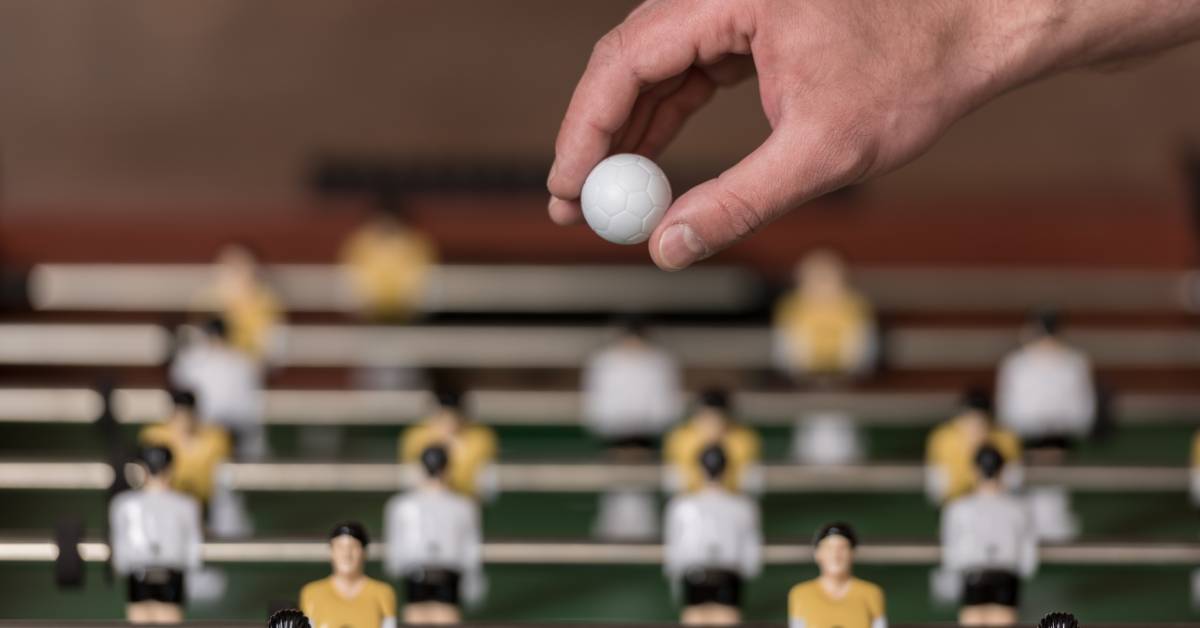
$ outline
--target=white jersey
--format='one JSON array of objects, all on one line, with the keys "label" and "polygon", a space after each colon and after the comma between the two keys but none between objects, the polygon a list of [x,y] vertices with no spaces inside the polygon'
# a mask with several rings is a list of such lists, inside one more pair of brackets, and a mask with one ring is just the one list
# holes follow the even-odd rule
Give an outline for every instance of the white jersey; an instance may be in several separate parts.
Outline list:
[{"label": "white jersey", "polygon": [[482,537],[479,510],[476,502],[444,487],[422,487],[390,498],[385,508],[385,532],[386,551],[384,559],[385,571],[393,577],[401,577],[425,568],[436,568],[460,572],[462,592],[469,602],[481,596],[483,587],[482,556]]},{"label": "white jersey", "polygon": [[1038,563],[1037,530],[1028,504],[1020,497],[1007,493],[975,493],[955,500],[943,508],[941,523],[942,563],[944,568],[953,572],[986,569],[1010,571],[1027,578],[1036,571]]},{"label": "white jersey", "polygon": [[251,357],[231,347],[205,342],[198,342],[188,346],[181,351],[171,367],[170,376],[171,382],[177,387],[193,391],[197,398],[197,412],[202,420],[222,425],[236,431],[246,427],[261,424],[263,409],[262,381],[263,375],[259,366]]},{"label": "white jersey", "polygon": [[730,570],[748,579],[761,571],[761,550],[762,543],[758,505],[748,497],[710,486],[693,493],[675,496],[668,504],[665,517],[665,556],[664,571],[669,577],[676,578],[689,569],[700,568]]},{"label": "white jersey", "polygon": [[1090,432],[1095,418],[1096,404],[1090,361],[1082,352],[1061,344],[1038,342],[1014,351],[1003,360],[999,370],[996,395],[997,415],[1002,425],[1012,430],[1024,439],[1051,435],[1085,436]]},{"label": "white jersey", "polygon": [[109,511],[111,542],[111,558],[114,569],[122,575],[140,569],[157,567],[191,571],[200,568],[202,559],[202,538],[199,502],[188,496],[172,490],[151,491],[123,491],[112,500]]},{"label": "white jersey", "polygon": [[648,346],[638,348],[618,345],[601,351],[589,358],[583,372],[583,419],[588,428],[602,437],[611,438],[660,434],[680,418],[683,411],[683,400],[680,367],[674,358],[663,350]]}]

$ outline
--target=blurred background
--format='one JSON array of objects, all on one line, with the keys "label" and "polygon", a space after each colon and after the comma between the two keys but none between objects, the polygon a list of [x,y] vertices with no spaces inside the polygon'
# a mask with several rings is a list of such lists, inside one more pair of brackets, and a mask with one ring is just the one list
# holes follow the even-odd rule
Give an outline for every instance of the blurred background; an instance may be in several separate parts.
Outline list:
[{"label": "blurred background", "polygon": [[[1010,353],[1049,335],[1088,358],[1092,408],[1063,456],[1027,460],[1025,489],[1057,488],[1068,525],[1044,545],[1041,568],[1028,586],[1022,617],[1070,609],[1086,621],[1185,621],[1193,618],[1192,569],[1200,560],[1190,488],[1193,432],[1200,423],[1200,343],[1196,241],[1200,202],[1200,50],[1194,45],[1112,72],[1074,72],[1003,97],[960,122],[928,154],[893,174],[817,201],[695,269],[668,275],[651,266],[644,248],[611,246],[583,226],[556,228],[545,217],[544,181],[559,121],[594,42],[635,4],[608,0],[261,2],[168,2],[0,1],[0,510],[0,618],[114,618],[122,616],[124,584],[105,567],[106,501],[125,485],[125,465],[150,426],[175,415],[168,387],[196,389],[200,420],[236,436],[225,472],[197,496],[208,501],[214,591],[188,605],[191,618],[257,619],[327,571],[322,540],[335,521],[355,517],[379,531],[386,499],[402,487],[397,446],[408,426],[433,411],[432,389],[463,390],[464,413],[495,431],[500,489],[482,505],[492,591],[467,617],[490,620],[671,620],[678,612],[656,558],[637,550],[656,538],[614,539],[602,531],[608,477],[622,469],[646,472],[630,481],[662,505],[652,459],[620,459],[588,417],[585,374],[598,352],[626,341],[633,315],[643,340],[678,363],[682,403],[655,439],[690,414],[696,392],[715,386],[731,392],[730,413],[761,437],[766,570],[748,586],[747,619],[781,620],[788,586],[816,574],[805,548],[818,524],[851,519],[865,540],[859,574],[885,586],[892,622],[952,620],[956,607],[934,596],[929,573],[937,564],[939,494],[927,495],[927,440],[935,427],[962,414],[966,389],[996,390],[997,368]],[[757,145],[768,132],[753,83],[719,94],[659,160],[677,191],[715,175]],[[863,346],[827,363],[804,354],[814,339],[858,328]],[[804,300],[838,303],[836,333],[808,328]],[[180,365],[189,350],[209,350],[215,336],[229,353],[192,370]],[[248,374],[232,383],[205,375],[240,368]],[[1034,312],[1056,311],[1058,328],[1048,331]],[[228,394],[230,412],[204,406]],[[283,540],[297,541],[299,554],[280,554]],[[227,331],[211,334],[215,314]]]}]

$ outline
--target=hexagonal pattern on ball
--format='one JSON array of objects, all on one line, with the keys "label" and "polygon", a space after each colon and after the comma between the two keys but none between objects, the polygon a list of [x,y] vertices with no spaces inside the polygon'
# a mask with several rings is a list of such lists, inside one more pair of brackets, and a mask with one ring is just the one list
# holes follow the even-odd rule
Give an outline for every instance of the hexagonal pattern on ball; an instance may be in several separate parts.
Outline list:
[{"label": "hexagonal pattern on ball", "polygon": [[608,241],[620,244],[633,244],[644,242],[661,221],[672,197],[669,183],[662,171],[653,161],[639,155],[629,154],[618,154],[605,159],[592,170],[585,182],[581,197],[581,206],[588,225],[599,235]]}]

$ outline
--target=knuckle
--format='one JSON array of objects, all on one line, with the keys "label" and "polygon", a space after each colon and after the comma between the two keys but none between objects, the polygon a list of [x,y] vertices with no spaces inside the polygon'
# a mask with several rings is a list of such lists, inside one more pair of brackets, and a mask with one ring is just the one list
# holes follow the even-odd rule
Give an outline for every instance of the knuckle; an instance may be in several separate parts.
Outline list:
[{"label": "knuckle", "polygon": [[593,62],[606,62],[619,58],[625,49],[625,35],[623,25],[618,25],[603,36],[597,41],[593,48],[592,57]]},{"label": "knuckle", "polygon": [[717,208],[724,218],[725,222],[736,239],[741,239],[753,233],[761,223],[761,217],[760,212],[753,200],[726,185],[718,185],[714,193],[714,199]]}]

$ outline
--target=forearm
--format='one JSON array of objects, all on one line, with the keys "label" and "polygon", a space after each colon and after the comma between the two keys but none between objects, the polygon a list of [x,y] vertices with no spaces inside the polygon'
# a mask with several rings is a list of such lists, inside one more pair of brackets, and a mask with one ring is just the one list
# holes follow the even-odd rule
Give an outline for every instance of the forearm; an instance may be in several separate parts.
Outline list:
[{"label": "forearm", "polygon": [[909,2],[896,5],[890,19],[922,34],[910,39],[914,51],[908,56],[926,61],[909,69],[911,84],[925,85],[926,100],[917,102],[921,107],[941,111],[941,121],[950,122],[1006,92],[1039,79],[1078,68],[1112,66],[1200,38],[1200,3],[1193,0],[980,0],[976,2],[942,2],[938,10],[922,12],[925,18],[915,24],[904,14],[914,12]]},{"label": "forearm", "polygon": [[980,49],[990,56],[995,80],[987,89],[995,94],[1046,76],[1079,68],[1109,66],[1171,48],[1200,38],[1200,3],[1192,0],[996,0],[985,4],[974,30],[981,43]]}]

